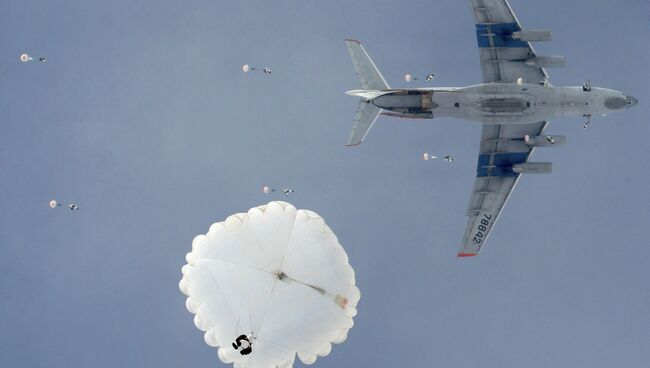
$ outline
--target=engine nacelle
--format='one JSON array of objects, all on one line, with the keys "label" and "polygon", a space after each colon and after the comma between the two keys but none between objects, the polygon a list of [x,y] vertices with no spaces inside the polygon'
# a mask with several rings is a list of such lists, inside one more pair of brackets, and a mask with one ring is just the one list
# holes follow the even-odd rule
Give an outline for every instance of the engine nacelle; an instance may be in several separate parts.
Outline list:
[{"label": "engine nacelle", "polygon": [[539,56],[531,58],[526,61],[526,65],[530,66],[534,66],[543,68],[554,67],[562,67],[566,65],[566,61],[564,56],[557,55],[555,56]]},{"label": "engine nacelle", "polygon": [[521,30],[523,31],[514,32],[512,36],[513,38],[518,39],[522,41],[532,41],[530,42],[539,41],[550,41],[552,37],[551,31],[547,30]]},{"label": "engine nacelle", "polygon": [[564,146],[566,143],[566,137],[562,135],[553,135],[535,136],[525,135],[524,138],[524,142],[528,145],[532,147],[555,147]]},{"label": "engine nacelle", "polygon": [[512,167],[513,172],[523,174],[547,174],[552,172],[552,163],[548,162],[527,162],[525,163],[517,164]]}]

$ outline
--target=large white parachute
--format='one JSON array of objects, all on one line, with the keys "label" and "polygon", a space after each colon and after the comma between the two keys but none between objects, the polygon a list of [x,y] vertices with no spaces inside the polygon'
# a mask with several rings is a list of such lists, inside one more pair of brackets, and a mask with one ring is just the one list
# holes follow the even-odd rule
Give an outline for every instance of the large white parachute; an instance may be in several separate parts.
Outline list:
[{"label": "large white parachute", "polygon": [[[234,367],[292,367],[296,353],[303,363],[311,364],[320,356],[326,356],[331,350],[331,344],[343,342],[352,326],[360,293],[355,284],[355,274],[348,262],[348,257],[334,234],[319,215],[307,210],[298,210],[289,203],[276,201],[228,217],[225,221],[213,224],[207,234],[194,237],[192,251],[185,256],[188,264],[182,267],[183,278],[178,286],[187,297],[186,305],[188,310],[195,314],[194,323],[204,333],[204,340],[209,345],[218,348],[218,357],[225,363],[234,363]],[[252,352],[245,353],[237,347],[242,340],[250,341]]]}]

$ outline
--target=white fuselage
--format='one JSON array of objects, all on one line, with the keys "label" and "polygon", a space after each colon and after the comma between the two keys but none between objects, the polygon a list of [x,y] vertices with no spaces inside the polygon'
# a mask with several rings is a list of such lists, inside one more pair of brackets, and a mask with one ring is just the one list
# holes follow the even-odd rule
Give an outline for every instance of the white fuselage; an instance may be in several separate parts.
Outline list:
[{"label": "white fuselage", "polygon": [[358,96],[389,112],[388,115],[399,117],[416,118],[448,117],[461,118],[486,124],[523,124],[549,120],[559,116],[589,116],[597,114],[603,114],[633,106],[637,103],[636,99],[619,91],[594,87],[586,91],[582,86],[570,87],[559,87],[536,84],[498,83],[489,83],[459,88],[400,89],[381,91],[351,91],[347,93]]}]

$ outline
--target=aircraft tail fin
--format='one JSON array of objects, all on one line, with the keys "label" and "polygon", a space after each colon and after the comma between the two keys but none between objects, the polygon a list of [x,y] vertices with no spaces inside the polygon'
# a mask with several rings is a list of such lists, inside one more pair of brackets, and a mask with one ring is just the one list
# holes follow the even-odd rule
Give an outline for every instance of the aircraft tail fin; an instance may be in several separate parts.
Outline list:
[{"label": "aircraft tail fin", "polygon": [[360,145],[374,124],[382,109],[376,106],[366,99],[360,99],[353,125],[347,144],[349,146]]},{"label": "aircraft tail fin", "polygon": [[383,77],[378,69],[359,41],[347,39],[345,41],[359,82],[362,89],[371,90],[383,90],[390,89],[389,85]]}]

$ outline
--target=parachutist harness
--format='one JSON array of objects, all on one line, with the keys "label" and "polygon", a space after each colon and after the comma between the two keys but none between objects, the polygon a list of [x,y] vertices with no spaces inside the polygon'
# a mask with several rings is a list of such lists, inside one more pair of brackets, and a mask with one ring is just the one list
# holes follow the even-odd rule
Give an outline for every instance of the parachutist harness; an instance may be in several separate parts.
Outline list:
[{"label": "parachutist harness", "polygon": [[[251,331],[249,335],[243,334],[239,335],[232,344],[232,347],[242,355],[247,355],[252,352],[252,348],[253,340],[255,340],[255,336],[252,327],[252,317],[253,316],[249,315],[249,322],[251,327]],[[235,328],[237,332],[239,324],[239,319]]]},{"label": "parachutist harness", "polygon": [[235,350],[239,350],[240,355],[247,355],[251,353],[252,351],[252,343],[251,339],[255,339],[251,333],[250,337],[243,334],[236,338],[235,342],[232,343],[232,345]]}]

